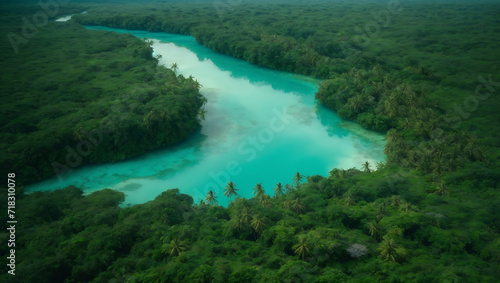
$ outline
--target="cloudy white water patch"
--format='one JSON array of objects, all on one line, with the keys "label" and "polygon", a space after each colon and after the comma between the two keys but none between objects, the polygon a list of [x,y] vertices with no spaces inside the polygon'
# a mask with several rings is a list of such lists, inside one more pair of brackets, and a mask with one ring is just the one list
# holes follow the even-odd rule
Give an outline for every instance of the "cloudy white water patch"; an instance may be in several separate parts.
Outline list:
[{"label": "cloudy white water patch", "polygon": [[73,16],[74,15],[66,15],[68,16],[64,16],[56,19],[55,21],[58,22],[65,22],[70,20]]},{"label": "cloudy white water patch", "polygon": [[[70,14],[72,15],[67,15],[60,17],[55,20],[57,22],[66,22],[72,19],[72,17],[76,14]],[[88,12],[86,11],[83,12],[79,14],[85,14]]]}]

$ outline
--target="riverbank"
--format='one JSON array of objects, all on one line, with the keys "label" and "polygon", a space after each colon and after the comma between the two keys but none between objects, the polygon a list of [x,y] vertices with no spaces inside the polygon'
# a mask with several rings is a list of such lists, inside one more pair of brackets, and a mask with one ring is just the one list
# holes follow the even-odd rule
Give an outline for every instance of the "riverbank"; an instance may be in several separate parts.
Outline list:
[{"label": "riverbank", "polygon": [[[2,41],[1,48],[5,66],[1,71],[2,104],[1,109],[3,123],[0,130],[2,157],[0,164],[3,172],[16,172],[21,186],[55,176],[60,180],[72,171],[86,164],[98,164],[119,161],[140,155],[152,150],[178,144],[200,128],[198,114],[205,101],[194,79],[179,77],[171,70],[158,65],[157,59],[152,56],[152,49],[146,42],[131,36],[88,31],[78,24],[50,22],[26,44],[19,47],[19,54],[15,54],[8,40]],[[17,16],[9,16],[3,24],[1,29],[16,31]]]},{"label": "riverbank", "polygon": [[125,205],[142,203],[152,200],[167,188],[179,188],[180,192],[192,196],[197,204],[204,199],[208,191],[212,190],[218,197],[218,205],[228,206],[230,199],[224,196],[225,187],[230,180],[237,184],[240,197],[252,198],[252,188],[259,182],[270,195],[276,183],[291,184],[293,175],[298,171],[307,176],[316,175],[327,175],[332,168],[360,168],[367,160],[374,171],[377,163],[385,160],[383,153],[384,144],[383,135],[364,130],[355,124],[345,128],[341,119],[330,110],[322,107],[314,98],[316,85],[292,74],[261,68],[213,51],[200,45],[190,36],[115,29],[100,27],[87,27],[97,30],[132,34],[141,38],[151,39],[155,54],[161,56],[159,63],[169,67],[176,63],[176,73],[185,77],[195,77],[201,86],[200,91],[207,99],[205,118],[201,123],[202,129],[186,142],[174,148],[156,151],[129,161],[86,168],[67,175],[64,181],[53,179],[28,187],[27,192],[61,189],[69,185],[75,185],[88,193],[105,188],[109,188],[125,193]]}]

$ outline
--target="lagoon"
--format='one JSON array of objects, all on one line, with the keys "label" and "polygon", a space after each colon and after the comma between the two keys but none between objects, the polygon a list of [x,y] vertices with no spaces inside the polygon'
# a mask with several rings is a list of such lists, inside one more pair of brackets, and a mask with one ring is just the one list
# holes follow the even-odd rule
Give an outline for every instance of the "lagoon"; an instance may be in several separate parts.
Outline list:
[{"label": "lagoon", "polygon": [[191,36],[96,27],[86,27],[91,29],[132,34],[137,37],[152,39],[155,56],[161,55],[160,63],[168,67],[175,63],[178,67],[176,73],[185,77],[192,76],[202,85],[201,92],[208,100],[205,106],[206,114],[201,129],[180,145],[152,152],[137,158],[118,163],[86,166],[64,175],[61,180],[56,177],[27,187],[26,192],[54,190],[74,185],[83,189],[86,194],[101,189],[108,188],[124,192],[126,196],[124,205],[133,205],[150,201],[166,189],[179,188],[180,192],[191,195],[196,203],[203,199],[209,190],[213,190],[218,198],[219,205],[227,206],[230,200],[223,195],[225,185],[231,180],[235,183],[241,197],[251,198],[254,185],[261,183],[267,193],[273,196],[273,189],[278,182],[291,184],[293,175],[298,172],[306,176],[319,175],[327,176],[332,168],[360,168],[365,161],[370,161],[374,170],[376,162],[386,160],[383,151],[385,143],[383,135],[365,130],[355,123],[342,120],[332,111],[322,106],[313,98],[319,81],[306,77],[262,68],[213,51],[200,45]]}]

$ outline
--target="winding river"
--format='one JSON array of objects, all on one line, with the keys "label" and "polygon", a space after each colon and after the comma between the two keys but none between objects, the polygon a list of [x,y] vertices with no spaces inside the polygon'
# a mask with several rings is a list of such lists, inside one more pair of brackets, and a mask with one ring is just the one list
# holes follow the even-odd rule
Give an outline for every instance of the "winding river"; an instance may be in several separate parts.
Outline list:
[{"label": "winding river", "polygon": [[115,29],[100,27],[87,27],[91,29],[133,34],[138,37],[152,39],[155,55],[163,55],[159,62],[169,67],[175,62],[178,66],[177,74],[195,77],[202,85],[201,92],[208,100],[206,118],[202,123],[202,128],[181,145],[152,152],[137,158],[119,163],[80,167],[60,180],[54,178],[26,187],[27,192],[61,189],[69,185],[80,187],[87,193],[106,188],[122,191],[126,196],[124,205],[143,203],[151,200],[167,189],[179,188],[180,192],[191,195],[197,204],[211,189],[217,194],[219,205],[227,206],[229,199],[223,195],[225,185],[231,180],[235,183],[241,197],[251,198],[254,185],[261,183],[267,193],[273,195],[273,189],[277,183],[291,183],[293,175],[298,172],[306,176],[319,175],[327,176],[332,168],[360,168],[362,163],[369,161],[374,169],[376,162],[384,160],[384,136],[363,129],[355,123],[343,121],[334,112],[323,107],[313,98],[318,81],[305,77],[258,67],[237,59],[214,52],[200,45],[190,36]]}]

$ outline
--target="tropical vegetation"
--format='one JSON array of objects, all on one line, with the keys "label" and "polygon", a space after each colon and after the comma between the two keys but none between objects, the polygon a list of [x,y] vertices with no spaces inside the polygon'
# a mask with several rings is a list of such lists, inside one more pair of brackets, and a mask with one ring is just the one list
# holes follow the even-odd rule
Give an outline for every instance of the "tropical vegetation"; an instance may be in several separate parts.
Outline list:
[{"label": "tropical vegetation", "polygon": [[[126,35],[85,30],[76,23],[187,34],[209,48],[265,67],[323,78],[316,94],[317,99],[345,119],[352,120],[369,129],[385,133],[387,162],[374,164],[367,161],[358,168],[333,168],[328,176],[303,176],[297,171],[288,182],[264,189],[256,175],[254,188],[228,182],[224,196],[232,200],[227,207],[218,206],[216,193],[210,190],[199,204],[177,189],[165,191],[153,201],[124,208],[124,194],[107,189],[85,195],[82,189],[71,186],[62,190],[24,194],[19,185],[17,202],[16,277],[10,276],[2,264],[1,282],[445,282],[497,282],[500,277],[500,181],[499,70],[500,5],[493,1],[392,1],[388,3],[364,1],[318,1],[315,5],[285,1],[278,3],[223,1],[192,4],[174,2],[134,5],[103,5],[72,6],[72,13],[89,9],[89,13],[76,16],[75,21],[63,25],[52,23],[20,49],[22,57],[5,56],[12,53],[10,43],[2,41],[1,126],[2,171],[15,168],[27,180],[37,180],[53,174],[48,160],[66,157],[58,150],[81,140],[102,122],[119,120],[118,127],[84,162],[104,162],[118,160],[178,142],[198,127],[204,100],[195,79],[176,75],[177,63],[169,69],[159,67],[147,43]],[[22,10],[14,17],[9,9],[0,25],[3,34],[22,29],[14,24]],[[237,190],[254,191],[254,198],[238,198]],[[0,245],[0,256],[5,259],[9,253],[7,245]],[[34,14],[37,10],[27,5],[21,13]],[[7,214],[2,214],[0,220],[6,224]],[[0,236],[7,241],[9,235],[4,231]],[[0,202],[4,212],[8,203]]]}]

